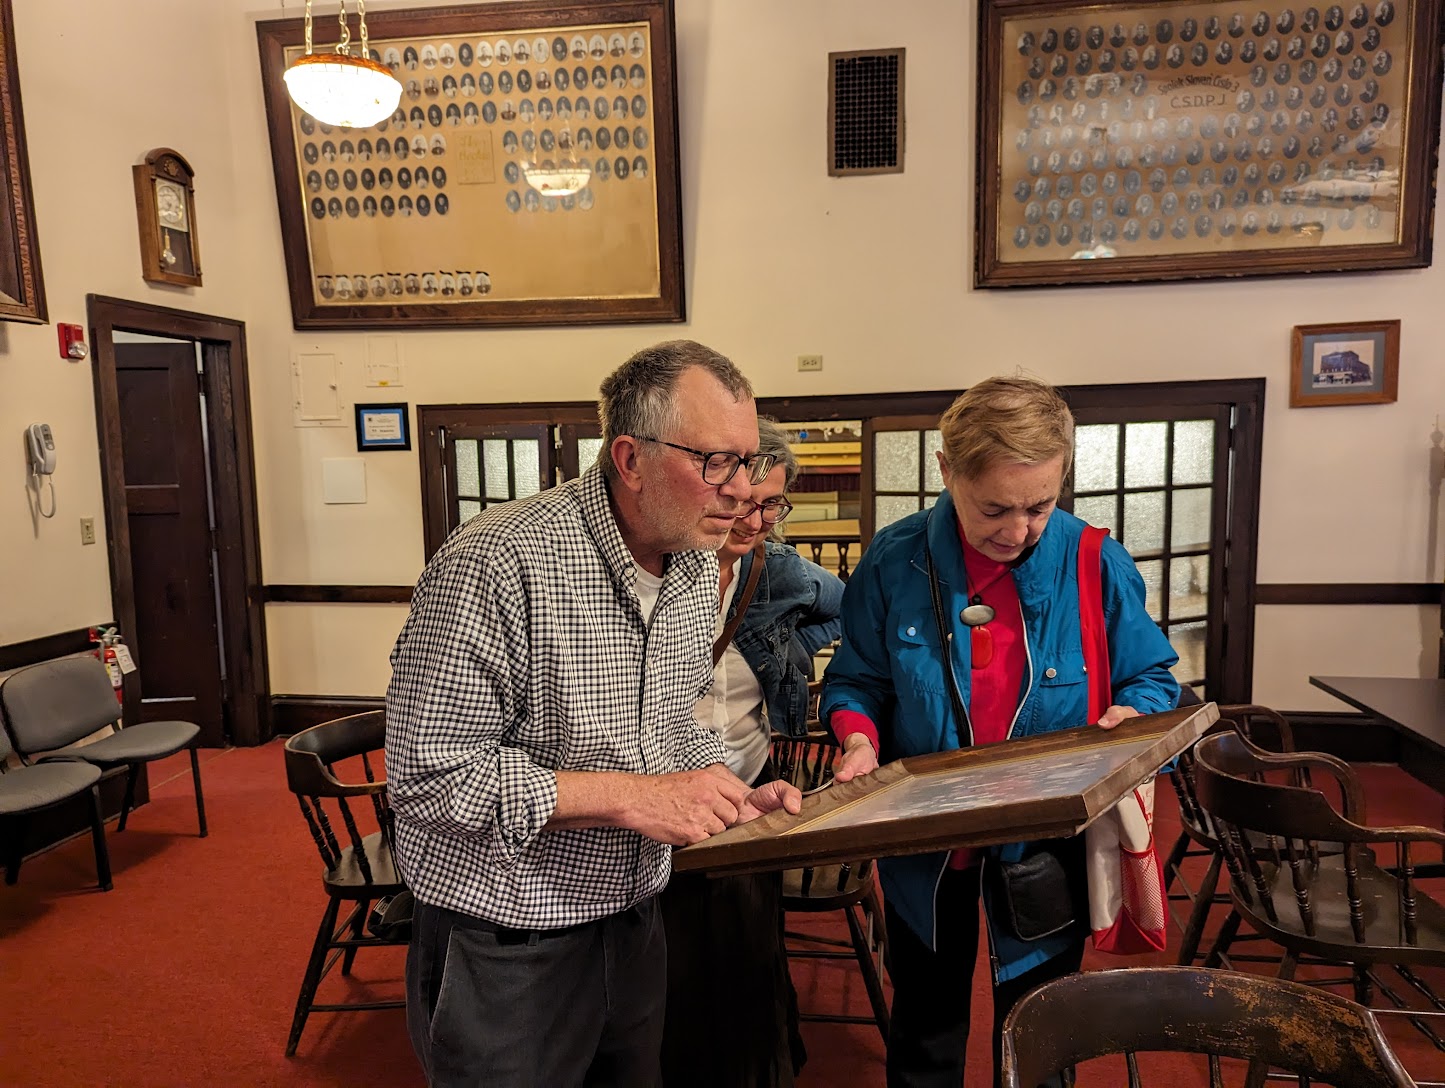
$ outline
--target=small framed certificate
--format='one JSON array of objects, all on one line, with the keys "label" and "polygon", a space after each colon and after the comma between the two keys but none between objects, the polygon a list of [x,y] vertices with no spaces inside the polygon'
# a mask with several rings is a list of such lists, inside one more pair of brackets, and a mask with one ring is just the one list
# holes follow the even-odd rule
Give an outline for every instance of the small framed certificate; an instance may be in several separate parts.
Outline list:
[{"label": "small framed certificate", "polygon": [[411,450],[408,403],[359,403],[354,406],[358,451],[393,450]]}]

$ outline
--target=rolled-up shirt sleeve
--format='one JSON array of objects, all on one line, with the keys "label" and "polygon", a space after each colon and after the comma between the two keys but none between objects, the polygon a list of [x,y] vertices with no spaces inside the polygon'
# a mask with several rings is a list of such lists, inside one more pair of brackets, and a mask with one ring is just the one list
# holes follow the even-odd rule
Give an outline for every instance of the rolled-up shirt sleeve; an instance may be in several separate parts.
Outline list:
[{"label": "rolled-up shirt sleeve", "polygon": [[719,734],[693,720],[678,753],[677,769],[683,771],[700,769],[714,764],[725,763],[727,758],[727,748]]},{"label": "rolled-up shirt sleeve", "polygon": [[491,856],[508,864],[539,834],[557,806],[555,771],[537,763],[527,751],[504,742],[527,712],[525,678],[529,668],[525,586],[503,558],[454,553],[446,561],[430,566],[418,585],[410,615],[391,657],[393,674],[387,693],[387,765],[392,805],[398,817],[429,831],[487,842]]}]

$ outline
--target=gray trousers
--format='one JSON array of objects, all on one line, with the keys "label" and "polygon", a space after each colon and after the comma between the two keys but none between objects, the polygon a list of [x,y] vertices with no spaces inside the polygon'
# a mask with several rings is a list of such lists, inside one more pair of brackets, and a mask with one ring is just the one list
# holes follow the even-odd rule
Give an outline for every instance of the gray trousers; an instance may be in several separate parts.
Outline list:
[{"label": "gray trousers", "polygon": [[562,1088],[604,1086],[651,1088],[660,1082],[659,1058],[665,1009],[666,951],[664,931],[655,900],[649,899],[621,913],[565,930],[516,930],[416,901],[406,972],[408,1031],[431,1088]]}]

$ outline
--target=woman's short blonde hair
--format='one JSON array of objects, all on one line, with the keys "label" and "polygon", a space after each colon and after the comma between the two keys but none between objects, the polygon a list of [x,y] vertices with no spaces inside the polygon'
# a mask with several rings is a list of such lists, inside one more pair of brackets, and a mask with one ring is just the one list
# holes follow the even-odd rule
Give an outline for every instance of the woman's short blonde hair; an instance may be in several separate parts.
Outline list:
[{"label": "woman's short blonde hair", "polygon": [[1071,466],[1074,443],[1074,420],[1067,404],[1052,386],[1034,379],[993,377],[972,386],[955,400],[940,420],[943,456],[951,472],[974,481],[996,464],[1039,464],[1062,455],[1065,477]]}]

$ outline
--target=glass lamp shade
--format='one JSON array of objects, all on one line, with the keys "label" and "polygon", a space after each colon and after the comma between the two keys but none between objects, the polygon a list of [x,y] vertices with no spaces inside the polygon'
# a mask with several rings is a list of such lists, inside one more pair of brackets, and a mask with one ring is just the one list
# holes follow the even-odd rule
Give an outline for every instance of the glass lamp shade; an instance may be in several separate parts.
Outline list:
[{"label": "glass lamp shade", "polygon": [[586,187],[590,180],[590,168],[574,163],[564,162],[559,167],[549,164],[524,166],[523,170],[525,179],[529,185],[543,195],[557,197],[572,195]]},{"label": "glass lamp shade", "polygon": [[335,53],[305,54],[287,68],[283,76],[290,96],[296,105],[318,121],[340,127],[369,128],[390,116],[396,109],[403,87],[386,67],[367,58]]}]

